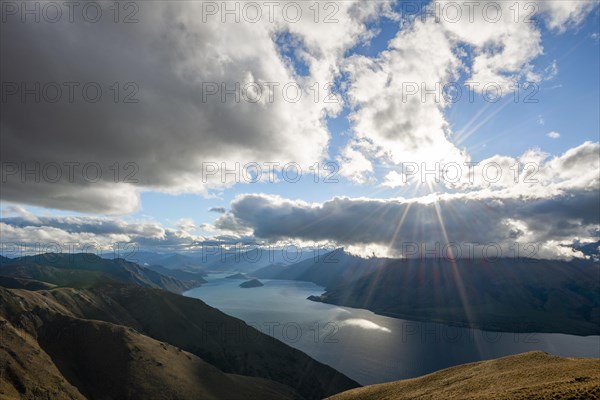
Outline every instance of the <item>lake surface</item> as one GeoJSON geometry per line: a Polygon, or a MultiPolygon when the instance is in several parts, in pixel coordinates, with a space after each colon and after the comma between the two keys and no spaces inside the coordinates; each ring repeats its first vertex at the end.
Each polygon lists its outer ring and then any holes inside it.
{"type": "Polygon", "coordinates": [[[575,357],[600,357],[600,336],[589,336],[585,337],[561,334],[492,332],[469,328],[461,328],[435,323],[424,323],[381,316],[365,310],[319,303],[306,300],[309,295],[321,295],[325,289],[314,284],[305,282],[274,280],[261,280],[265,286],[254,288],[239,288],[243,280],[225,279],[229,274],[211,274],[207,277],[208,283],[186,292],[186,296],[197,298],[222,311],[241,320],[324,363],[329,365],[364,385],[414,377],[455,365],[534,350],[541,350],[555,355],[575,357]]]}

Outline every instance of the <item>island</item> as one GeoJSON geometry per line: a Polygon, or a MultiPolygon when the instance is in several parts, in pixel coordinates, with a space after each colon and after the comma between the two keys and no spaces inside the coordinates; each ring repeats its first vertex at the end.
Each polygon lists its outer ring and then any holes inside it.
{"type": "Polygon", "coordinates": [[[226,277],[226,279],[236,279],[247,280],[250,278],[245,274],[241,273],[237,273],[233,275],[231,275],[226,277]]]}
{"type": "Polygon", "coordinates": [[[257,279],[251,279],[251,280],[244,282],[239,285],[239,287],[244,288],[251,288],[264,286],[264,284],[257,279]]]}

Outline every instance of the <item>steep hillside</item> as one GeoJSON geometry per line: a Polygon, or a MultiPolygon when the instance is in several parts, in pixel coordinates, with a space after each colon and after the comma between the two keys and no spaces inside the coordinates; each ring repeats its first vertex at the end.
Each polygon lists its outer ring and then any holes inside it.
{"type": "Polygon", "coordinates": [[[99,321],[82,319],[68,315],[49,299],[43,299],[34,295],[22,306],[24,293],[15,294],[3,290],[0,323],[0,399],[100,399],[105,398],[124,399],[159,399],[172,398],[193,400],[198,399],[293,399],[299,397],[293,390],[283,385],[263,379],[226,374],[194,355],[145,336],[130,328],[99,321]]]}
{"type": "Polygon", "coordinates": [[[158,340],[166,342],[197,355],[225,372],[262,377],[289,385],[308,398],[322,398],[328,393],[335,393],[357,384],[331,368],[317,362],[303,353],[259,332],[241,321],[231,317],[197,299],[193,299],[158,290],[150,290],[139,287],[111,285],[92,289],[83,294],[67,290],[54,290],[48,293],[69,309],[77,309],[83,317],[129,326],[158,340]]]}
{"type": "MultiPolygon", "coordinates": [[[[70,319],[102,321],[121,328],[128,332],[130,328],[141,334],[191,353],[225,373],[242,375],[266,379],[292,388],[305,399],[318,399],[359,385],[355,382],[329,367],[315,361],[303,353],[259,332],[240,321],[208,306],[199,300],[188,298],[161,290],[117,283],[96,286],[86,290],[67,288],[58,288],[47,291],[32,291],[0,289],[0,314],[17,326],[35,334],[47,348],[48,353],[59,359],[68,353],[68,346],[54,349],[54,344],[58,342],[54,335],[69,337],[72,327],[80,326],[70,319]],[[56,324],[52,321],[56,320],[72,322],[56,324]],[[44,333],[39,332],[40,320],[44,333]]],[[[77,375],[74,379],[68,371],[77,370],[75,360],[68,359],[64,367],[59,368],[70,383],[80,388],[77,375]]],[[[84,351],[95,351],[96,341],[87,330],[81,331],[77,330],[82,336],[81,346],[92,347],[84,351]]],[[[114,343],[103,348],[108,353],[119,347],[114,343]]]]}
{"type": "Polygon", "coordinates": [[[417,378],[364,387],[344,392],[329,398],[329,400],[436,400],[440,399],[485,400],[493,399],[498,400],[547,400],[562,399],[585,400],[600,399],[600,359],[561,358],[541,352],[530,352],[488,361],[466,364],[450,368],[417,378]]]}
{"type": "Polygon", "coordinates": [[[556,332],[583,335],[600,334],[600,264],[583,261],[564,262],[560,261],[501,259],[491,264],[482,260],[465,261],[455,264],[445,260],[426,259],[422,260],[396,260],[352,282],[329,287],[326,293],[320,296],[311,296],[311,300],[359,308],[365,308],[384,315],[401,318],[441,322],[482,328],[487,330],[510,331],[556,332]]]}

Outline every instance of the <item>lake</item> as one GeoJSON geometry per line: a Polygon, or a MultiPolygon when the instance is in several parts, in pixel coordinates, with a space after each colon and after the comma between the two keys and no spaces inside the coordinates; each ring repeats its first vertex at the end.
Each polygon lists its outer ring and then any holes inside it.
{"type": "Polygon", "coordinates": [[[281,341],[306,353],[318,361],[329,365],[364,385],[416,377],[450,366],[534,350],[541,350],[555,355],[575,357],[600,357],[600,336],[578,336],[562,334],[536,333],[513,333],[484,331],[477,329],[456,327],[435,323],[424,323],[381,316],[365,310],[313,302],[305,299],[311,295],[321,295],[325,288],[307,282],[272,280],[260,280],[265,286],[254,288],[240,288],[239,284],[244,280],[227,279],[228,274],[208,274],[208,283],[183,294],[187,296],[197,298],[281,341]]]}

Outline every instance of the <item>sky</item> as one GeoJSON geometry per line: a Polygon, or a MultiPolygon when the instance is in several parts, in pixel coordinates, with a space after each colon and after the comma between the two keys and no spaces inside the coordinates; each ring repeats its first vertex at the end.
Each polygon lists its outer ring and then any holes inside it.
{"type": "Polygon", "coordinates": [[[2,3],[0,147],[2,174],[0,197],[0,230],[3,252],[48,246],[110,248],[116,244],[136,243],[140,248],[185,251],[208,243],[282,246],[286,244],[342,246],[357,254],[404,257],[440,248],[462,257],[492,254],[541,258],[583,257],[571,245],[598,241],[600,233],[600,81],[600,8],[595,1],[448,2],[368,1],[247,3],[187,2],[101,2],[73,10],[57,3],[41,3],[28,10],[8,1],[2,3]]]}

